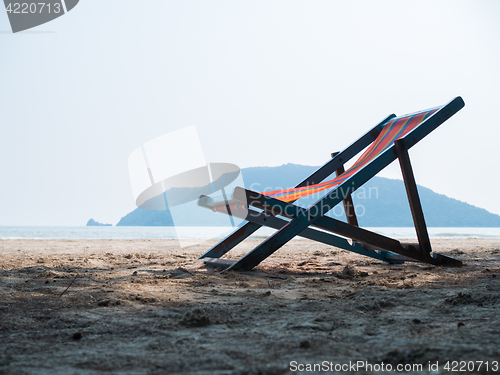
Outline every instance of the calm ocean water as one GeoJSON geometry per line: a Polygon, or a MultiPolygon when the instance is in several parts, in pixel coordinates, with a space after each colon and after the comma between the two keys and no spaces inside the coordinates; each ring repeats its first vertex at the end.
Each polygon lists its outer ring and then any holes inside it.
{"type": "MultiPolygon", "coordinates": [[[[192,227],[86,227],[54,226],[50,227],[34,226],[0,226],[0,239],[125,239],[199,239],[222,238],[232,228],[192,227]]],[[[500,228],[428,228],[430,238],[500,238],[500,228]]],[[[416,238],[415,229],[410,227],[401,227],[399,228],[366,228],[378,233],[395,238],[416,238]]],[[[267,228],[262,228],[251,237],[256,238],[265,238],[275,231],[267,228]]]]}

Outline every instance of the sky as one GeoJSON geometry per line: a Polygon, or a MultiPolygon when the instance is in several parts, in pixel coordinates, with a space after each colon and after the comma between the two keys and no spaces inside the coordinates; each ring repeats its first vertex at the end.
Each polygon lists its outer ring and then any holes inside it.
{"type": "MultiPolygon", "coordinates": [[[[460,94],[467,106],[409,151],[417,182],[437,192],[500,214],[498,155],[500,129],[496,114],[500,101],[500,1],[471,1],[258,1],[83,0],[68,14],[28,31],[12,34],[6,12],[0,13],[0,225],[84,225],[90,218],[113,225],[135,207],[128,171],[128,156],[144,143],[172,131],[195,125],[208,162],[234,163],[240,167],[281,165],[288,163],[322,166],[332,151],[340,151],[392,112],[400,115],[444,104],[460,94]]],[[[378,176],[401,179],[399,167],[395,162],[378,176]]]]}

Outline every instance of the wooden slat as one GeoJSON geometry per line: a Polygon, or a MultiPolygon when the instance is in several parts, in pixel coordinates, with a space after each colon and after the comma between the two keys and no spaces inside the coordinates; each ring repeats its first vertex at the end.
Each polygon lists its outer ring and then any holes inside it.
{"type": "Polygon", "coordinates": [[[415,227],[420,248],[425,253],[430,254],[432,250],[430,241],[419,196],[406,144],[404,139],[395,140],[395,148],[399,161],[408,198],[414,224],[415,227]]]}
{"type": "MultiPolygon", "coordinates": [[[[343,200],[343,202],[344,210],[346,215],[346,219],[348,223],[355,226],[359,226],[355,211],[354,205],[353,202],[352,197],[349,193],[343,200]]],[[[345,169],[343,165],[342,165],[335,171],[337,176],[338,176],[342,175],[345,171],[345,169]]],[[[336,156],[339,153],[337,152],[331,154],[332,157],[336,156]]]]}

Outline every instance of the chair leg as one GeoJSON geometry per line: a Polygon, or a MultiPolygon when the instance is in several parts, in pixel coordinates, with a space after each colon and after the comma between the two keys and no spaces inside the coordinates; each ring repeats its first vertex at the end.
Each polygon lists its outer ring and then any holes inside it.
{"type": "MultiPolygon", "coordinates": [[[[350,225],[359,226],[352,198],[352,197],[349,193],[343,200],[344,211],[345,211],[347,221],[350,225]]],[[[344,166],[342,165],[335,171],[337,176],[342,175],[345,171],[344,166]]],[[[338,154],[340,152],[335,152],[331,154],[332,158],[338,154]]]]}
{"type": "Polygon", "coordinates": [[[404,182],[417,235],[418,240],[420,247],[424,254],[430,254],[432,251],[431,245],[424,217],[415,179],[410,161],[407,147],[404,139],[395,140],[395,148],[402,172],[404,182]]]}
{"type": "Polygon", "coordinates": [[[213,258],[220,258],[229,251],[247,238],[261,227],[261,225],[251,222],[247,222],[241,226],[232,233],[218,243],[199,257],[198,260],[206,257],[213,258]]]}

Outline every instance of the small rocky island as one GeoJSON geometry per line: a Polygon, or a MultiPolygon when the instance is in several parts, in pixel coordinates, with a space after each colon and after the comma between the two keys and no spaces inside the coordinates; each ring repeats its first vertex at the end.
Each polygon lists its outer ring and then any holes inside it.
{"type": "Polygon", "coordinates": [[[100,223],[96,221],[91,218],[87,223],[86,226],[112,226],[112,224],[108,224],[100,223]]]}

